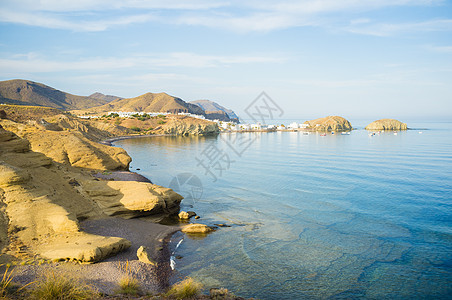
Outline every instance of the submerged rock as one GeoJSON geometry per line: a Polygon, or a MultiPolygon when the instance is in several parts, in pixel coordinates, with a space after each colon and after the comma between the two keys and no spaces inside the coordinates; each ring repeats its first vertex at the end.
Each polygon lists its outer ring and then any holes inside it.
{"type": "Polygon", "coordinates": [[[208,226],[204,224],[193,223],[195,224],[190,224],[185,226],[182,228],[182,232],[186,233],[195,234],[201,233],[202,234],[208,233],[214,231],[214,228],[208,226]]]}
{"type": "Polygon", "coordinates": [[[188,212],[182,211],[178,214],[179,218],[179,219],[183,220],[187,220],[191,218],[196,216],[197,214],[195,212],[191,211],[186,211],[188,212]]]}
{"type": "Polygon", "coordinates": [[[375,121],[371,123],[364,128],[367,130],[407,130],[407,124],[394,119],[381,119],[375,121]]]}

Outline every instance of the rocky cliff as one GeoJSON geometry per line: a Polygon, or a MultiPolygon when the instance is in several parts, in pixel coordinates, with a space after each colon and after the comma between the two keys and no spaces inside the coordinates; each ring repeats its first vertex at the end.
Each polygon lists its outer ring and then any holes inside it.
{"type": "Polygon", "coordinates": [[[407,124],[394,119],[381,119],[371,123],[364,128],[367,130],[407,130],[407,124]]]}
{"type": "Polygon", "coordinates": [[[77,129],[64,130],[64,123],[69,121],[64,118],[59,122],[20,124],[7,119],[0,121],[8,130],[0,126],[0,198],[2,206],[0,212],[0,244],[3,254],[0,258],[1,263],[13,258],[23,259],[40,258],[55,260],[67,259],[85,262],[96,262],[125,249],[130,246],[130,242],[122,238],[101,236],[86,233],[80,230],[79,220],[105,218],[112,216],[129,218],[146,215],[168,214],[177,214],[182,197],[170,189],[161,187],[148,182],[109,180],[103,180],[93,177],[91,169],[126,168],[130,158],[124,150],[95,143],[84,136],[82,124],[71,124],[82,126],[77,129]],[[10,131],[12,130],[20,134],[23,138],[10,131]]]}
{"type": "Polygon", "coordinates": [[[313,120],[307,121],[303,124],[308,124],[309,126],[308,128],[312,130],[319,131],[347,131],[352,130],[352,127],[349,121],[342,117],[338,116],[327,116],[329,117],[320,118],[313,120]]]}
{"type": "Polygon", "coordinates": [[[219,133],[219,128],[217,123],[195,119],[187,117],[180,118],[170,118],[166,124],[156,131],[165,134],[170,134],[186,136],[191,135],[214,135],[219,133]]]}

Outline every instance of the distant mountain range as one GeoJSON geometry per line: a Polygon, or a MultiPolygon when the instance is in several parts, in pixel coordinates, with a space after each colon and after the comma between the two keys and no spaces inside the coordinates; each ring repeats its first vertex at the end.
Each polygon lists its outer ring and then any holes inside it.
{"type": "Polygon", "coordinates": [[[179,98],[171,96],[165,93],[148,93],[134,98],[120,99],[114,100],[107,104],[89,109],[89,111],[98,112],[118,111],[137,112],[163,112],[178,113],[182,112],[205,115],[204,110],[196,105],[188,103],[179,98]]]}
{"type": "Polygon", "coordinates": [[[189,103],[197,105],[203,109],[206,113],[206,115],[211,117],[211,119],[218,119],[222,121],[231,121],[238,122],[239,120],[238,116],[231,110],[224,107],[217,103],[213,101],[207,100],[195,100],[197,101],[193,101],[189,102],[189,103]]]}
{"type": "Polygon", "coordinates": [[[9,80],[0,82],[0,103],[4,103],[21,105],[42,106],[55,108],[64,110],[83,109],[101,105],[108,103],[104,100],[82,96],[78,96],[63,92],[42,84],[26,80],[9,80]]]}
{"type": "Polygon", "coordinates": [[[215,102],[207,100],[203,100],[193,101],[188,103],[179,98],[163,93],[147,93],[138,97],[125,99],[117,96],[107,95],[97,92],[89,96],[79,96],[70,94],[36,82],[25,80],[9,80],[7,81],[0,81],[0,103],[36,106],[42,106],[66,110],[72,110],[78,113],[105,113],[110,111],[147,112],[161,112],[178,113],[183,112],[203,115],[208,119],[212,120],[217,119],[224,121],[239,121],[237,116],[232,110],[227,109],[215,102]]]}

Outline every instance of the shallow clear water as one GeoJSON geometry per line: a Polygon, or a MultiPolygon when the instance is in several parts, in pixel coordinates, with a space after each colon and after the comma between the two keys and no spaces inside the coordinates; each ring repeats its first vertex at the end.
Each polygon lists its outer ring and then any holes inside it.
{"type": "Polygon", "coordinates": [[[116,145],[125,148],[133,158],[132,169],[140,168],[139,173],[149,177],[154,183],[175,188],[186,197],[181,207],[185,210],[194,210],[202,217],[199,221],[206,224],[225,223],[233,227],[222,228],[204,238],[185,238],[175,253],[183,257],[177,260],[177,276],[193,276],[207,287],[226,287],[239,296],[265,299],[369,298],[374,299],[451,298],[452,292],[452,123],[424,123],[410,126],[425,129],[400,132],[395,136],[391,131],[370,137],[365,130],[357,130],[348,135],[305,135],[293,132],[222,134],[218,137],[157,137],[117,141],[116,145]],[[179,179],[179,186],[175,185],[175,178],[179,179]]]}

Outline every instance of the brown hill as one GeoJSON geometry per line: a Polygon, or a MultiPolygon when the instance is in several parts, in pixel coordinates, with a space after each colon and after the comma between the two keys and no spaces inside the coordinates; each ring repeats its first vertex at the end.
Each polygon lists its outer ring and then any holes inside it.
{"type": "Polygon", "coordinates": [[[352,127],[349,121],[342,117],[338,116],[327,116],[329,117],[320,118],[313,120],[307,121],[303,124],[308,124],[310,128],[316,131],[347,131],[352,130],[352,127]]]}
{"type": "Polygon", "coordinates": [[[16,80],[0,81],[0,103],[4,103],[20,105],[43,106],[66,110],[80,109],[84,109],[105,104],[105,100],[81,96],[72,95],[42,84],[26,80],[16,80]]]}
{"type": "Polygon", "coordinates": [[[87,97],[100,100],[107,102],[110,102],[118,99],[122,99],[124,98],[112,95],[107,95],[97,92],[96,92],[92,94],[87,97]]]}
{"type": "Polygon", "coordinates": [[[136,112],[164,112],[175,113],[186,112],[195,114],[204,115],[204,110],[196,105],[188,103],[179,98],[171,96],[165,93],[147,93],[137,97],[125,99],[118,99],[104,105],[86,110],[87,112],[100,113],[105,113],[111,111],[136,112]]]}

